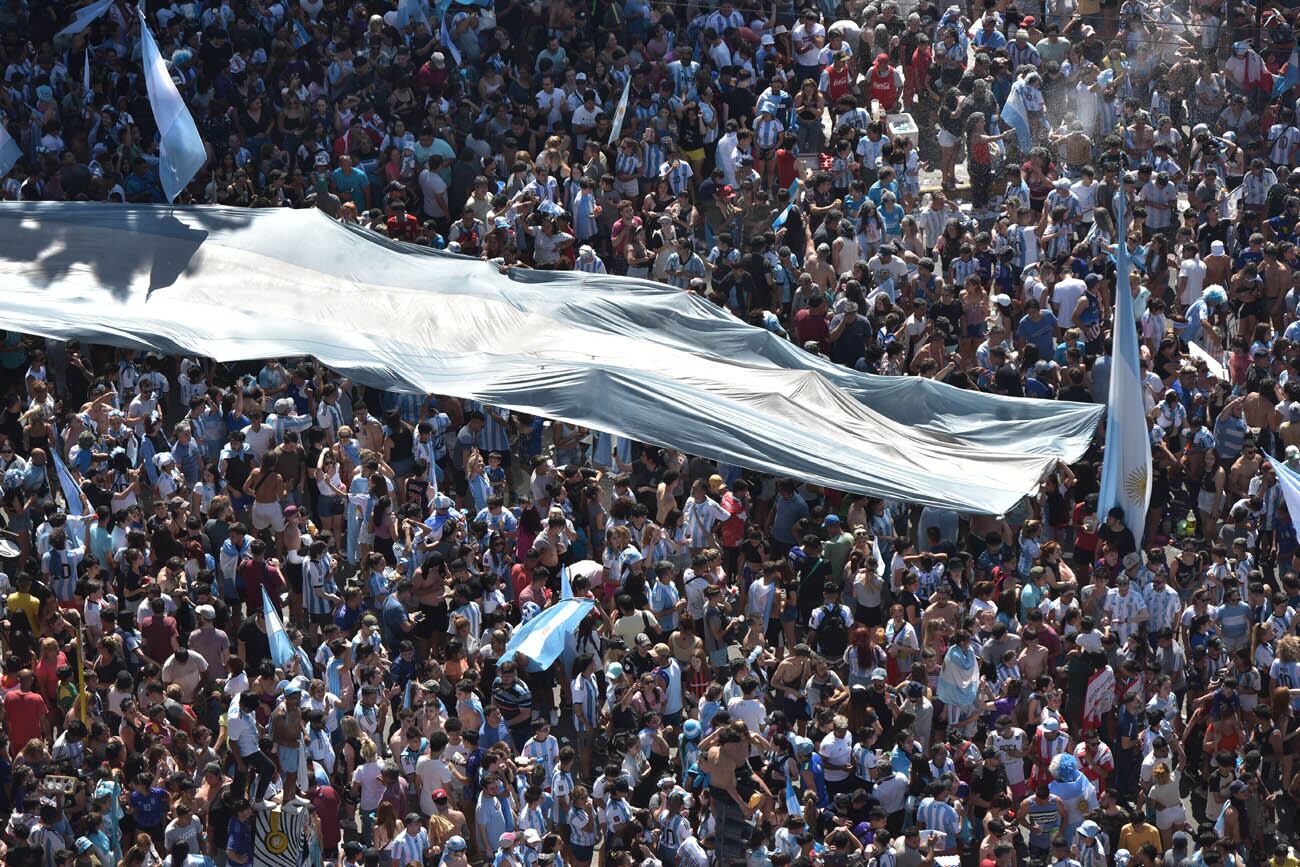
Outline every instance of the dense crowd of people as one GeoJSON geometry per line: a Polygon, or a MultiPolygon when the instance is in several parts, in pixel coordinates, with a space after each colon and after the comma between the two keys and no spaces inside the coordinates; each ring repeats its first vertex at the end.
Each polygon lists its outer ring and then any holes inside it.
{"type": "MultiPolygon", "coordinates": [[[[1291,9],[1227,2],[1058,0],[939,6],[926,0],[775,3],[354,0],[205,0],[148,4],[146,17],[210,155],[177,204],[314,208],[383,236],[513,266],[648,278],[693,292],[842,366],[1018,397],[1104,403],[1109,390],[1117,242],[1127,241],[1153,462],[1151,506],[1141,527],[1098,500],[1102,439],[1004,516],[969,515],[815,487],[468,400],[376,391],[301,357],[226,364],[5,333],[0,343],[0,711],[0,861],[16,867],[262,867],[258,817],[277,806],[306,812],[305,861],[342,867],[673,867],[916,867],[923,864],[1076,867],[1296,867],[1290,844],[1300,795],[1300,543],[1269,455],[1300,471],[1300,177],[1291,9]],[[550,666],[506,650],[515,631],[569,594],[596,603],[550,666]],[[299,658],[276,651],[281,621],[299,658]]],[[[5,199],[162,203],[157,131],[140,68],[140,25],[125,1],[73,34],[73,3],[41,2],[0,7],[0,120],[23,153],[2,183],[5,199]]]]}

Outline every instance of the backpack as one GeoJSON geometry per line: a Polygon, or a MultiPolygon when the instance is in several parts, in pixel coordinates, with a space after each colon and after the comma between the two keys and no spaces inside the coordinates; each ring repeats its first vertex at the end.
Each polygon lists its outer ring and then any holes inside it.
{"type": "Polygon", "coordinates": [[[821,624],[818,629],[817,640],[819,652],[824,656],[832,660],[841,658],[847,649],[848,641],[848,626],[844,620],[841,609],[837,606],[827,605],[823,610],[825,615],[821,624]]]}

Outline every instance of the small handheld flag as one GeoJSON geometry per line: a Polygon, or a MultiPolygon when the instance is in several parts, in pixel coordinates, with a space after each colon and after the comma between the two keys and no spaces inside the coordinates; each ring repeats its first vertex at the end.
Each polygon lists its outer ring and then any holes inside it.
{"type": "Polygon", "coordinates": [[[612,121],[611,132],[608,142],[609,145],[614,145],[621,133],[627,109],[630,93],[630,89],[631,77],[629,76],[626,82],[612,121]]]}

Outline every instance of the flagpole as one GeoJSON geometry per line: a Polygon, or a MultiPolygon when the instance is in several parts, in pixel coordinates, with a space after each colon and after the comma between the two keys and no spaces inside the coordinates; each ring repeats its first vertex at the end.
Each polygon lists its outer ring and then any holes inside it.
{"type": "Polygon", "coordinates": [[[85,636],[85,625],[83,617],[80,622],[78,628],[78,639],[79,643],[78,654],[78,688],[79,716],[84,725],[89,726],[90,720],[89,715],[88,698],[85,685],[85,660],[87,650],[85,636]]]}

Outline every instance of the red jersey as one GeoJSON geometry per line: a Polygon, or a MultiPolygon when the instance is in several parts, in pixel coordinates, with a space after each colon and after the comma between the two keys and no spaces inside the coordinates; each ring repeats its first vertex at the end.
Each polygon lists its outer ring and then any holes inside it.
{"type": "Polygon", "coordinates": [[[887,65],[882,68],[878,65],[873,65],[868,74],[870,98],[878,101],[882,108],[886,110],[892,109],[898,100],[899,94],[895,71],[892,67],[887,65]]]}
{"type": "Polygon", "coordinates": [[[44,698],[37,692],[24,692],[20,689],[15,689],[6,694],[4,701],[6,720],[10,741],[20,751],[30,740],[43,738],[42,720],[49,710],[44,698]]]}
{"type": "Polygon", "coordinates": [[[839,70],[832,64],[826,67],[824,71],[827,77],[827,83],[826,92],[830,101],[834,102],[850,93],[852,84],[852,74],[847,64],[839,70]]]}

